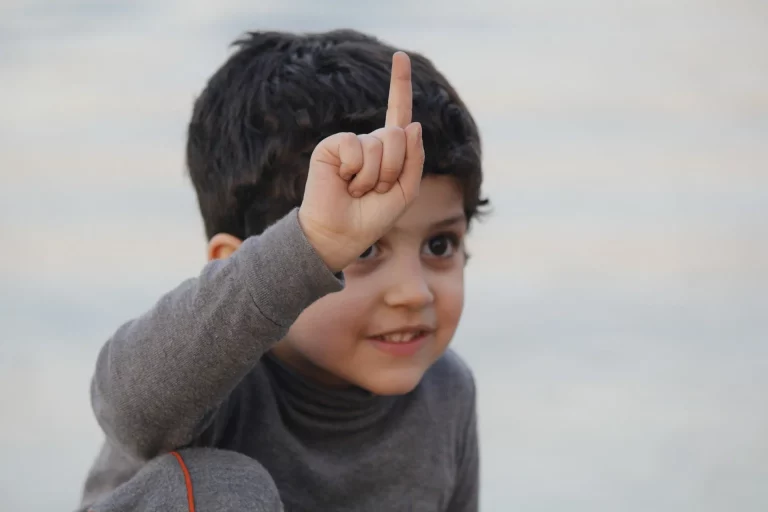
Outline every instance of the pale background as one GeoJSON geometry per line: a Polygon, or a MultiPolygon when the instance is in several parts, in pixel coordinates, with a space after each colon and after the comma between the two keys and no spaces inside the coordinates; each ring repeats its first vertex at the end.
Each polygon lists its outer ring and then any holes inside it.
{"type": "Polygon", "coordinates": [[[98,348],[120,323],[148,308],[160,294],[199,270],[204,261],[204,240],[192,189],[184,175],[183,142],[191,103],[209,75],[228,56],[228,44],[247,29],[321,30],[346,26],[370,32],[396,45],[425,52],[459,89],[474,112],[484,135],[488,191],[496,211],[472,236],[466,314],[455,344],[476,371],[480,393],[483,511],[768,511],[768,298],[768,4],[759,0],[413,1],[364,2],[303,0],[45,1],[0,2],[0,475],[0,510],[49,511],[74,509],[84,475],[102,438],[89,408],[88,385],[98,348]]]}

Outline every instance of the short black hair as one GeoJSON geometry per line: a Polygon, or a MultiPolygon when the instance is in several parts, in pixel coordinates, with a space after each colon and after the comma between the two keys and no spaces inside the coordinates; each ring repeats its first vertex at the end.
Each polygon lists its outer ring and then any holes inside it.
{"type": "MultiPolygon", "coordinates": [[[[339,132],[369,133],[384,125],[393,53],[398,50],[373,37],[353,30],[335,30],[321,33],[250,32],[232,44],[236,50],[211,78],[196,101],[188,128],[187,167],[197,195],[207,237],[225,232],[243,239],[259,233],[301,204],[311,152],[323,138],[339,132]]],[[[423,173],[455,176],[463,195],[465,213],[469,222],[489,202],[480,196],[482,178],[480,138],[476,123],[452,86],[426,57],[408,51],[412,65],[413,99],[413,121],[421,122],[426,159],[423,173]]]]}

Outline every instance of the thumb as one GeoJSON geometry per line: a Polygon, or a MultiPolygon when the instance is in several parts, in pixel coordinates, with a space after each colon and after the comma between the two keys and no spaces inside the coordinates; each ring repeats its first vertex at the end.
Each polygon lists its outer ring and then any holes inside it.
{"type": "Polygon", "coordinates": [[[406,204],[410,204],[418,195],[422,176],[425,157],[422,136],[422,128],[420,123],[415,122],[410,124],[405,128],[406,138],[406,150],[402,173],[398,180],[402,188],[406,204]]]}

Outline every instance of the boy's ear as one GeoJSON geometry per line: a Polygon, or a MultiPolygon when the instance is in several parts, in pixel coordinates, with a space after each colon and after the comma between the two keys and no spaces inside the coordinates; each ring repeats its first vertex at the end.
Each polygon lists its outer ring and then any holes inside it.
{"type": "Polygon", "coordinates": [[[227,258],[241,245],[242,240],[232,235],[224,233],[218,233],[212,237],[208,243],[207,252],[208,261],[227,258]]]}

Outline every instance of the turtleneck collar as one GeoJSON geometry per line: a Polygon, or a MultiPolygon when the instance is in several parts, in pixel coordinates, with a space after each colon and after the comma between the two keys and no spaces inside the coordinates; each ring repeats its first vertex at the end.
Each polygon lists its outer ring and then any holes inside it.
{"type": "Polygon", "coordinates": [[[383,420],[395,404],[397,397],[376,395],[360,387],[334,388],[322,385],[302,375],[270,353],[266,353],[262,360],[267,370],[274,388],[283,417],[294,428],[302,430],[307,429],[317,436],[320,432],[346,434],[365,429],[383,420]]]}

